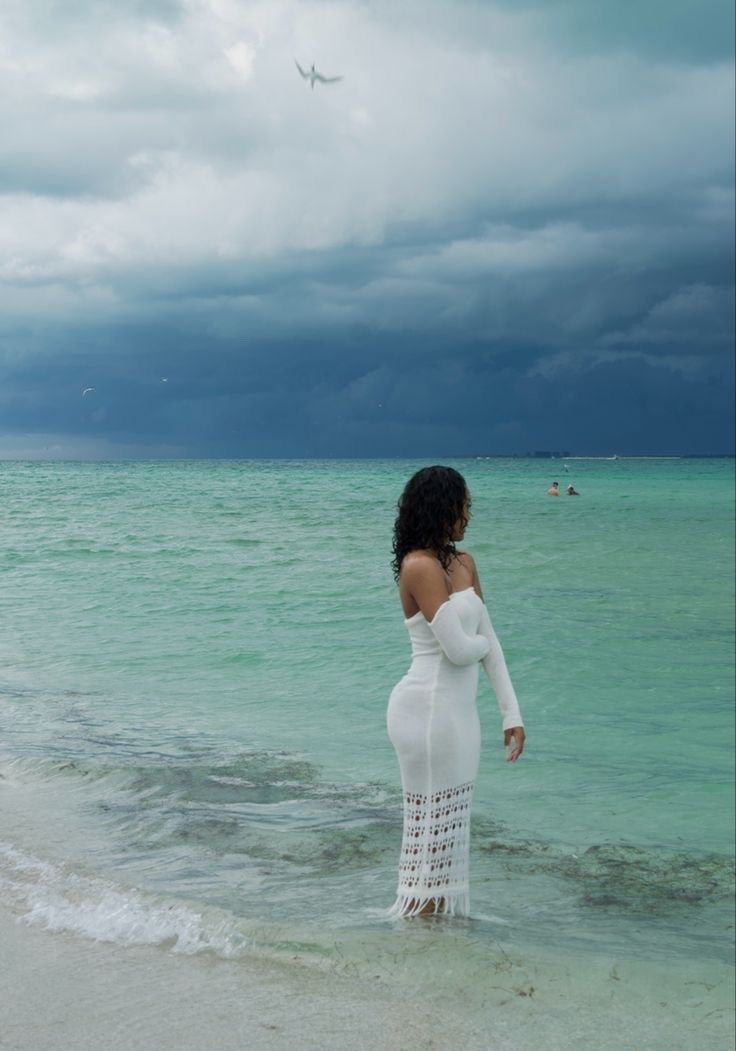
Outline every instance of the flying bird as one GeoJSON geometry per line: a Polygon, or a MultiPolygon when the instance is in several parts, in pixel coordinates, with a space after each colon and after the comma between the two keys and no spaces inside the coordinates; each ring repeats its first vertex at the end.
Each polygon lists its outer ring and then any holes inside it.
{"type": "Polygon", "coordinates": [[[82,392],[83,397],[90,393],[96,393],[96,389],[93,387],[87,387],[89,388],[85,388],[82,392]]]}
{"type": "Polygon", "coordinates": [[[317,72],[313,62],[309,71],[305,71],[296,60],[294,60],[301,77],[310,81],[310,86],[313,91],[315,82],[325,83],[324,84],[337,82],[342,80],[343,76],[327,77],[317,72]]]}

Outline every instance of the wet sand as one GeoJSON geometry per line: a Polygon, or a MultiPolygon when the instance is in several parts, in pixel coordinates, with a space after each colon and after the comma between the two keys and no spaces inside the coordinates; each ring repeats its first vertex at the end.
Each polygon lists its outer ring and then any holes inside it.
{"type": "Polygon", "coordinates": [[[230,1049],[366,1049],[462,1048],[501,1051],[568,1051],[575,1048],[721,1051],[733,1043],[733,971],[718,963],[694,976],[687,968],[591,958],[577,963],[522,959],[514,953],[489,980],[482,1003],[465,1004],[462,996],[416,995],[418,990],[377,979],[371,982],[329,972],[305,964],[298,956],[291,960],[223,960],[211,954],[178,955],[163,947],[125,947],[31,927],[6,910],[0,910],[0,1048],[16,1051],[155,1048],[230,1049]]]}

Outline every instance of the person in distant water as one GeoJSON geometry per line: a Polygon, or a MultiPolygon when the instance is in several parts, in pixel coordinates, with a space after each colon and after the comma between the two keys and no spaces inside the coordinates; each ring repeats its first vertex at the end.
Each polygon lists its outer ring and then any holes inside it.
{"type": "Polygon", "coordinates": [[[469,840],[471,799],[480,756],[480,730],[476,701],[479,661],[493,686],[502,715],[502,729],[510,763],[517,761],[524,748],[525,734],[518,704],[502,651],[485,606],[475,562],[468,552],[456,549],[469,523],[471,498],[463,477],[451,467],[434,466],[421,469],[409,480],[400,498],[393,536],[393,568],[412,648],[412,664],[390,695],[386,725],[399,762],[404,800],[404,822],[397,894],[390,916],[469,915],[469,840]]]}
{"type": "Polygon", "coordinates": [[[567,495],[576,496],[580,494],[573,488],[575,487],[571,484],[568,484],[566,491],[567,495]]]}
{"type": "Polygon", "coordinates": [[[548,490],[548,495],[553,496],[560,496],[559,487],[559,483],[556,481],[552,483],[552,484],[548,490]]]}

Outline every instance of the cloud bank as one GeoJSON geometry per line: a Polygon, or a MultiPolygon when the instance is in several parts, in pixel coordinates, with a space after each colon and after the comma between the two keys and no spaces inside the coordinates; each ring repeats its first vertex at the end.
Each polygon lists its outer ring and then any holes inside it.
{"type": "Polygon", "coordinates": [[[0,19],[0,455],[451,455],[565,447],[583,454],[733,452],[733,65],[730,3],[641,2],[635,18],[611,4],[598,20],[585,2],[412,3],[206,0],[59,4],[8,0],[0,19]],[[308,89],[293,60],[345,78],[340,84],[308,89]]]}

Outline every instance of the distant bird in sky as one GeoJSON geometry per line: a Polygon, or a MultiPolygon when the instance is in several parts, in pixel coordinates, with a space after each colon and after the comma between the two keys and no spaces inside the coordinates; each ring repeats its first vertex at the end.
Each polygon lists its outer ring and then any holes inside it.
{"type": "Polygon", "coordinates": [[[310,81],[310,86],[313,91],[315,82],[325,83],[324,84],[337,82],[343,80],[342,76],[327,77],[317,72],[313,62],[309,71],[305,71],[296,60],[294,60],[301,77],[310,81]]]}
{"type": "Polygon", "coordinates": [[[96,389],[93,387],[87,387],[82,391],[82,395],[83,397],[90,393],[96,393],[96,389]]]}

